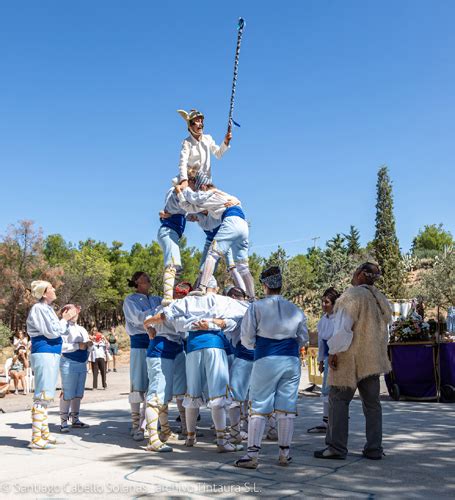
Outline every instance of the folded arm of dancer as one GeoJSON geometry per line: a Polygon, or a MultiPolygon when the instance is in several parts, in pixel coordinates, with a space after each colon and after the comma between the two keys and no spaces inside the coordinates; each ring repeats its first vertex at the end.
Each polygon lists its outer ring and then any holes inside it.
{"type": "Polygon", "coordinates": [[[190,213],[197,213],[205,211],[215,219],[220,219],[228,206],[236,205],[240,205],[240,201],[235,197],[216,189],[210,189],[206,191],[194,191],[188,187],[182,190],[177,186],[177,194],[180,205],[180,207],[190,213]]]}

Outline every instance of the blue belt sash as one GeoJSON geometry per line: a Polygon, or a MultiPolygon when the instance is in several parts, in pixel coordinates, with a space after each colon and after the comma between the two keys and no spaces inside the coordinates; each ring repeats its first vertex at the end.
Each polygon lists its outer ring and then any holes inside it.
{"type": "Polygon", "coordinates": [[[138,334],[134,335],[130,335],[130,343],[131,349],[147,349],[149,345],[149,341],[150,341],[148,334],[138,334]]]}
{"type": "Polygon", "coordinates": [[[223,331],[213,330],[203,330],[199,331],[190,331],[187,342],[187,353],[207,348],[213,348],[224,349],[224,342],[222,336],[224,336],[223,331]]]}
{"type": "Polygon", "coordinates": [[[174,360],[179,353],[183,352],[183,344],[181,343],[172,341],[165,337],[161,336],[156,336],[154,339],[150,340],[149,345],[147,351],[147,358],[161,358],[170,359],[174,360]]]}
{"type": "Polygon", "coordinates": [[[32,346],[31,349],[31,354],[40,353],[46,353],[61,354],[63,341],[62,337],[50,339],[42,335],[41,336],[31,337],[32,346]]]}
{"type": "Polygon", "coordinates": [[[186,217],[182,214],[173,214],[168,218],[160,219],[161,226],[168,227],[174,230],[178,235],[180,239],[184,232],[186,224],[186,217]]]}
{"type": "Polygon", "coordinates": [[[234,216],[236,216],[240,217],[245,220],[246,218],[244,213],[242,209],[238,206],[234,206],[227,208],[223,213],[221,217],[221,218],[223,222],[226,217],[234,216]]]}
{"type": "Polygon", "coordinates": [[[87,362],[89,354],[88,350],[83,350],[79,349],[73,352],[63,353],[62,352],[62,356],[76,362],[85,363],[87,362]]]}
{"type": "Polygon", "coordinates": [[[222,336],[224,344],[224,349],[227,355],[231,355],[234,354],[234,351],[231,343],[226,337],[223,332],[223,336],[222,336]]]}
{"type": "Polygon", "coordinates": [[[254,353],[254,360],[257,360],[267,356],[294,356],[299,357],[299,348],[297,340],[295,338],[291,338],[279,340],[257,336],[256,341],[256,345],[254,353]]]}
{"type": "Polygon", "coordinates": [[[254,361],[254,355],[255,351],[250,349],[248,349],[239,341],[236,346],[234,351],[235,357],[249,361],[254,361]]]}

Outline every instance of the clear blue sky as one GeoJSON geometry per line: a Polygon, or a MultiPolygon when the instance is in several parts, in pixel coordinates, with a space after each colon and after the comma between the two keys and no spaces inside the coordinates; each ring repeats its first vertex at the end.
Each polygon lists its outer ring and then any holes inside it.
{"type": "MultiPolygon", "coordinates": [[[[455,235],[454,209],[455,107],[455,1],[403,0],[288,1],[168,2],[103,0],[2,2],[0,4],[0,234],[19,219],[33,219],[47,234],[60,233],[72,243],[90,237],[104,241],[121,240],[128,249],[135,241],[146,243],[155,239],[159,224],[157,214],[177,168],[180,146],[187,129],[175,109],[196,107],[206,113],[206,131],[221,143],[226,127],[238,16],[246,19],[240,62],[235,118],[243,127],[236,129],[231,150],[211,167],[216,185],[241,199],[251,226],[251,249],[265,256],[280,243],[291,254],[304,252],[316,235],[321,243],[354,225],[359,228],[363,245],[374,236],[376,170],[387,163],[393,181],[397,230],[402,250],[408,250],[417,231],[426,224],[441,222],[455,235]]],[[[187,233],[189,244],[202,246],[203,233],[191,223],[187,233]]]]}

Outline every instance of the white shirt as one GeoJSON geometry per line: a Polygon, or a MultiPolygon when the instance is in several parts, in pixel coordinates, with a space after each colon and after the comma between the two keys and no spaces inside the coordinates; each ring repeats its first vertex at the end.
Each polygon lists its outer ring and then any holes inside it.
{"type": "Polygon", "coordinates": [[[186,211],[180,206],[177,194],[172,187],[167,193],[165,199],[164,207],[164,211],[171,214],[179,214],[186,215],[186,211]]]}
{"type": "Polygon", "coordinates": [[[339,309],[335,316],[334,325],[334,334],[328,342],[329,348],[329,354],[334,354],[348,350],[352,342],[353,336],[352,328],[354,321],[346,311],[339,309]]]}
{"type": "MultiPolygon", "coordinates": [[[[163,312],[167,320],[176,323],[176,329],[179,331],[189,331],[194,330],[193,324],[199,320],[208,319],[232,319],[237,321],[244,316],[245,312],[248,307],[248,303],[243,303],[232,298],[212,293],[207,293],[206,295],[200,296],[188,296],[182,299],[176,300],[167,307],[164,308],[163,312]]],[[[219,329],[217,326],[210,329],[219,329]]]]}
{"type": "Polygon", "coordinates": [[[319,321],[317,326],[318,336],[318,360],[319,362],[324,360],[324,345],[323,341],[327,341],[333,336],[334,328],[334,323],[335,315],[333,314],[330,315],[324,314],[319,321]]]}
{"type": "Polygon", "coordinates": [[[125,298],[123,306],[123,309],[125,317],[125,325],[127,334],[131,336],[147,334],[143,324],[146,317],[154,315],[156,310],[161,304],[161,298],[156,296],[142,294],[138,293],[133,293],[125,298]]]}
{"type": "Polygon", "coordinates": [[[62,353],[66,353],[73,352],[79,350],[79,343],[87,342],[89,341],[89,337],[88,333],[85,328],[77,324],[68,321],[68,328],[66,332],[62,336],[63,341],[62,348],[62,353]]]}
{"type": "Polygon", "coordinates": [[[300,347],[304,346],[308,340],[308,332],[305,313],[294,304],[286,300],[280,295],[270,295],[251,304],[242,321],[241,330],[241,343],[248,349],[254,349],[257,336],[278,340],[282,340],[290,338],[296,338],[300,347]]]}
{"type": "Polygon", "coordinates": [[[53,308],[44,302],[39,302],[32,306],[27,319],[27,332],[30,337],[44,336],[50,339],[55,339],[61,337],[65,332],[67,328],[67,321],[63,319],[59,320],[53,308]]]}
{"type": "Polygon", "coordinates": [[[99,358],[107,359],[107,345],[105,341],[101,340],[100,342],[96,342],[94,341],[92,346],[90,349],[91,353],[90,354],[90,361],[94,361],[99,358]]]}
{"type": "Polygon", "coordinates": [[[211,177],[211,171],[210,159],[211,152],[219,160],[229,148],[224,142],[219,147],[210,135],[203,134],[199,141],[190,134],[182,143],[179,164],[179,173],[180,181],[188,179],[188,170],[194,171],[192,173],[201,171],[208,176],[211,177]]]}
{"type": "Polygon", "coordinates": [[[220,219],[227,208],[225,205],[229,200],[239,201],[234,197],[217,189],[213,189],[206,191],[194,191],[190,188],[186,188],[178,194],[178,197],[181,208],[191,213],[197,213],[207,210],[210,216],[215,219],[220,219]]]}
{"type": "MultiPolygon", "coordinates": [[[[166,320],[162,323],[154,325],[156,331],[156,335],[164,337],[173,342],[182,343],[182,339],[184,338],[184,334],[180,333],[176,328],[176,323],[174,322],[166,320]]],[[[155,314],[162,312],[163,308],[159,306],[155,314]]]]}

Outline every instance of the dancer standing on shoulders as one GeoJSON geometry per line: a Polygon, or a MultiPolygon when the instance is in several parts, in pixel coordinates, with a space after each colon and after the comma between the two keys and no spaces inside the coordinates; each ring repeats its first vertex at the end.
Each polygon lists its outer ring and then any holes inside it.
{"type": "Polygon", "coordinates": [[[218,159],[222,157],[229,147],[230,142],[232,138],[232,133],[228,129],[221,147],[217,145],[211,136],[207,134],[203,134],[204,124],[204,115],[198,111],[193,109],[188,112],[181,110],[177,111],[187,123],[188,130],[191,134],[183,141],[180,154],[179,167],[179,182],[184,183],[182,187],[185,187],[189,177],[194,177],[199,171],[211,178],[211,153],[218,159]]]}
{"type": "Polygon", "coordinates": [[[148,295],[151,285],[149,274],[141,271],[137,271],[128,282],[130,287],[135,288],[135,292],[125,298],[123,309],[125,317],[126,327],[126,331],[130,337],[131,346],[130,355],[130,391],[129,400],[131,407],[131,413],[132,423],[131,434],[134,440],[140,441],[144,439],[144,433],[142,429],[142,424],[145,418],[145,395],[149,385],[146,360],[149,341],[149,337],[143,324],[146,317],[154,314],[157,309],[161,304],[161,297],[148,295]],[[139,408],[143,402],[143,409],[139,408]]]}
{"type": "Polygon", "coordinates": [[[252,300],[255,296],[254,281],[249,269],[248,258],[249,240],[248,242],[249,230],[245,215],[238,199],[215,188],[210,178],[199,172],[194,181],[190,182],[189,187],[182,189],[178,185],[176,189],[181,207],[191,213],[195,213],[207,211],[208,215],[221,220],[221,224],[210,246],[204,265],[199,287],[192,294],[206,294],[207,285],[213,275],[217,263],[221,256],[227,256],[230,249],[235,265],[243,280],[248,297],[252,300]]]}
{"type": "Polygon", "coordinates": [[[186,211],[180,207],[176,191],[172,187],[168,192],[166,196],[164,208],[160,213],[160,219],[161,225],[158,234],[158,241],[163,252],[164,262],[163,293],[162,306],[168,305],[172,302],[174,286],[177,274],[181,272],[182,268],[180,250],[180,240],[184,233],[186,222],[186,211]]]}
{"type": "Polygon", "coordinates": [[[68,330],[68,322],[77,316],[77,310],[73,307],[64,312],[60,321],[51,305],[56,299],[55,289],[50,282],[38,280],[31,283],[31,293],[38,301],[30,310],[27,320],[27,332],[31,339],[32,346],[31,351],[31,363],[34,373],[35,390],[32,411],[32,438],[30,447],[34,449],[47,449],[52,448],[59,442],[49,434],[47,407],[54,398],[58,376],[60,356],[62,349],[62,336],[68,330]]]}

